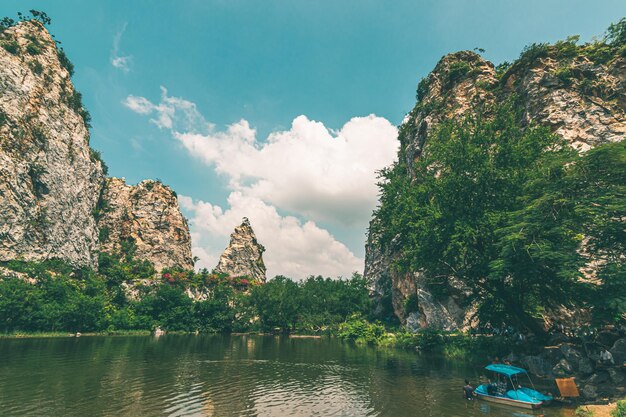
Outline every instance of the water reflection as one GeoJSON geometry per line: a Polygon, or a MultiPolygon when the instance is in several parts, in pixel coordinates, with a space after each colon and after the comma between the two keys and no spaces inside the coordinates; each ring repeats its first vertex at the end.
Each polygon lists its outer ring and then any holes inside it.
{"type": "Polygon", "coordinates": [[[573,415],[570,411],[551,409],[537,413],[495,406],[480,401],[466,401],[460,393],[464,378],[478,379],[480,370],[459,363],[424,357],[401,351],[387,351],[358,347],[328,339],[296,339],[268,336],[188,336],[166,335],[157,339],[150,337],[94,337],[43,339],[0,340],[0,415],[23,415],[184,416],[370,416],[470,417],[474,416],[523,417],[541,415],[553,417],[573,415]]]}

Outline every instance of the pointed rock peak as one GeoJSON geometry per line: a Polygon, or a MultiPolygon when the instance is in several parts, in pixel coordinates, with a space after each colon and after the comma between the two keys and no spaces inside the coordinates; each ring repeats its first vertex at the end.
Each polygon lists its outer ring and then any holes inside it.
{"type": "Polygon", "coordinates": [[[227,274],[232,277],[245,277],[254,281],[265,282],[266,278],[266,268],[262,256],[265,249],[258,241],[248,218],[244,217],[240,226],[237,226],[231,235],[229,245],[221,256],[218,264],[214,272],[227,274]]]}

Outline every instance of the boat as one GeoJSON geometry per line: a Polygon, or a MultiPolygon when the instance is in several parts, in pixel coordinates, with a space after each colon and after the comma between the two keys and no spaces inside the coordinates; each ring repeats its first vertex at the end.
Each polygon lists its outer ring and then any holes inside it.
{"type": "Polygon", "coordinates": [[[553,399],[550,395],[545,395],[536,390],[528,373],[525,369],[503,364],[490,364],[484,369],[494,372],[496,376],[495,382],[479,385],[474,392],[479,399],[501,404],[515,406],[530,409],[537,409],[544,405],[549,404],[553,399]],[[519,377],[525,375],[533,388],[520,386],[519,377]]]}

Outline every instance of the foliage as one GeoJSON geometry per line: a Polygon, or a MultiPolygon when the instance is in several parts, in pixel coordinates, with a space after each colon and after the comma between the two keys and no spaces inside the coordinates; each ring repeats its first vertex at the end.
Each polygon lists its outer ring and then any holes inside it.
{"type": "Polygon", "coordinates": [[[578,55],[578,49],[577,45],[576,45],[580,38],[577,34],[572,36],[568,36],[565,40],[558,41],[553,45],[556,50],[556,57],[560,60],[565,60],[573,58],[578,55]]]}
{"type": "Polygon", "coordinates": [[[8,41],[2,42],[2,46],[5,50],[11,54],[16,55],[19,53],[19,47],[18,43],[14,40],[10,40],[8,41]]]}
{"type": "Polygon", "coordinates": [[[82,102],[82,94],[74,89],[67,97],[67,102],[68,106],[81,116],[88,130],[91,126],[91,116],[89,112],[85,108],[82,102]]]}
{"type": "Polygon", "coordinates": [[[611,417],[626,417],[626,400],[622,400],[617,402],[616,407],[611,413],[611,417]]]}
{"type": "Polygon", "coordinates": [[[578,296],[578,269],[582,264],[582,259],[576,250],[580,242],[572,215],[572,202],[561,191],[565,164],[576,160],[576,153],[545,129],[537,127],[521,128],[510,104],[484,110],[491,115],[488,119],[481,114],[458,121],[445,122],[424,150],[421,158],[414,166],[415,177],[411,183],[401,162],[382,172],[381,203],[376,215],[380,221],[378,227],[384,246],[393,243],[402,250],[396,266],[400,271],[425,269],[432,288],[445,295],[447,277],[454,276],[473,290],[469,300],[478,302],[478,315],[481,320],[498,326],[504,323],[519,323],[522,327],[537,333],[541,332],[534,318],[544,305],[573,302],[578,296]]]}
{"type": "Polygon", "coordinates": [[[425,77],[420,80],[416,92],[416,98],[418,102],[421,102],[424,98],[428,92],[430,85],[430,81],[429,77],[425,77]]]}
{"type": "Polygon", "coordinates": [[[452,84],[467,74],[471,71],[471,66],[467,62],[463,61],[457,61],[452,63],[449,67],[447,75],[447,80],[446,80],[448,84],[452,84]]]}
{"type": "Polygon", "coordinates": [[[503,61],[502,63],[498,64],[495,68],[496,72],[496,76],[497,78],[501,78],[508,70],[512,65],[513,64],[507,61],[503,61]]]}
{"type": "Polygon", "coordinates": [[[622,18],[619,22],[611,24],[607,30],[605,37],[606,42],[612,46],[621,46],[626,45],[626,18],[622,18]]]}
{"type": "Polygon", "coordinates": [[[102,159],[101,152],[90,148],[90,160],[93,162],[100,162],[101,168],[102,168],[102,172],[104,176],[107,176],[109,171],[108,167],[104,160],[102,159]]]}
{"type": "Polygon", "coordinates": [[[554,75],[566,86],[571,84],[571,80],[573,77],[573,75],[571,67],[567,66],[559,66],[555,71],[554,75]]]}
{"type": "Polygon", "coordinates": [[[522,51],[518,60],[522,64],[527,65],[533,62],[539,58],[547,57],[549,53],[549,44],[545,43],[534,43],[524,47],[522,51]]]}
{"type": "Polygon", "coordinates": [[[344,340],[351,341],[361,344],[367,344],[376,345],[387,344],[392,336],[387,334],[385,327],[381,324],[368,322],[358,314],[354,314],[347,320],[339,325],[339,329],[338,336],[344,340]]]}
{"type": "Polygon", "coordinates": [[[575,416],[578,417],[593,417],[593,412],[585,407],[584,406],[580,406],[576,408],[575,412],[575,416]]]}
{"type": "Polygon", "coordinates": [[[41,75],[43,71],[43,66],[39,61],[35,60],[34,60],[29,63],[29,66],[35,75],[41,75]]]}
{"type": "Polygon", "coordinates": [[[57,55],[59,62],[62,68],[66,69],[71,77],[73,76],[74,72],[74,66],[67,56],[63,48],[62,47],[58,47],[57,51],[57,55]]]}

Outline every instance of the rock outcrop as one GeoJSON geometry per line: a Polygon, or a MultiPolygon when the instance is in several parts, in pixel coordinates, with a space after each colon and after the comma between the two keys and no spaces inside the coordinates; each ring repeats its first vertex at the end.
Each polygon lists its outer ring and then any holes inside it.
{"type": "Polygon", "coordinates": [[[176,195],[170,188],[154,181],[144,181],[136,186],[128,186],[121,180],[113,178],[105,180],[104,167],[98,154],[89,147],[88,114],[81,104],[81,95],[74,88],[70,79],[72,66],[41,23],[34,20],[21,22],[0,32],[0,261],[14,260],[39,261],[55,258],[65,260],[75,266],[97,268],[98,251],[118,252],[123,241],[134,240],[136,258],[153,262],[157,270],[173,266],[189,269],[193,267],[189,230],[185,219],[180,212],[176,195]]]}
{"type": "Polygon", "coordinates": [[[193,268],[191,249],[191,240],[187,222],[179,209],[177,196],[173,190],[157,181],[145,180],[134,186],[126,184],[123,178],[108,178],[102,194],[102,211],[98,223],[100,230],[101,250],[110,253],[118,253],[122,248],[122,243],[130,241],[134,244],[135,255],[138,259],[147,260],[154,264],[156,271],[169,267],[193,268]]]}
{"type": "Polygon", "coordinates": [[[230,238],[230,243],[221,256],[214,272],[227,274],[232,277],[246,277],[253,281],[262,282],[266,282],[266,268],[262,256],[265,249],[258,241],[248,219],[244,217],[240,226],[236,227],[230,238]]]}
{"type": "Polygon", "coordinates": [[[103,179],[102,165],[89,146],[89,133],[84,120],[80,97],[73,87],[68,70],[61,64],[55,43],[45,28],[37,21],[26,21],[5,30],[0,36],[0,155],[0,261],[15,259],[35,261],[53,258],[65,259],[74,265],[95,267],[97,263],[98,231],[92,212],[96,206],[103,179]]]}
{"type": "MultiPolygon", "coordinates": [[[[566,140],[575,148],[583,151],[600,144],[623,140],[626,135],[626,58],[616,55],[601,59],[571,42],[553,46],[540,45],[524,54],[503,73],[498,73],[494,65],[475,53],[468,51],[457,52],[443,57],[433,71],[418,85],[418,103],[407,116],[399,131],[400,148],[398,158],[408,167],[406,175],[413,177],[412,166],[427,146],[431,132],[444,120],[462,116],[490,104],[514,100],[516,107],[522,110],[522,123],[537,123],[550,127],[552,131],[566,140]]],[[[423,271],[397,272],[393,266],[400,250],[392,243],[384,248],[375,232],[369,232],[366,248],[365,278],[369,281],[372,292],[379,303],[378,313],[384,313],[384,299],[402,323],[414,327],[435,327],[449,330],[468,327],[470,314],[459,306],[465,290],[449,280],[450,297],[437,301],[429,295],[429,290],[422,281],[423,271]],[[407,311],[406,300],[415,296],[418,300],[416,311],[407,311]]],[[[373,218],[371,227],[379,220],[373,218]]]]}

